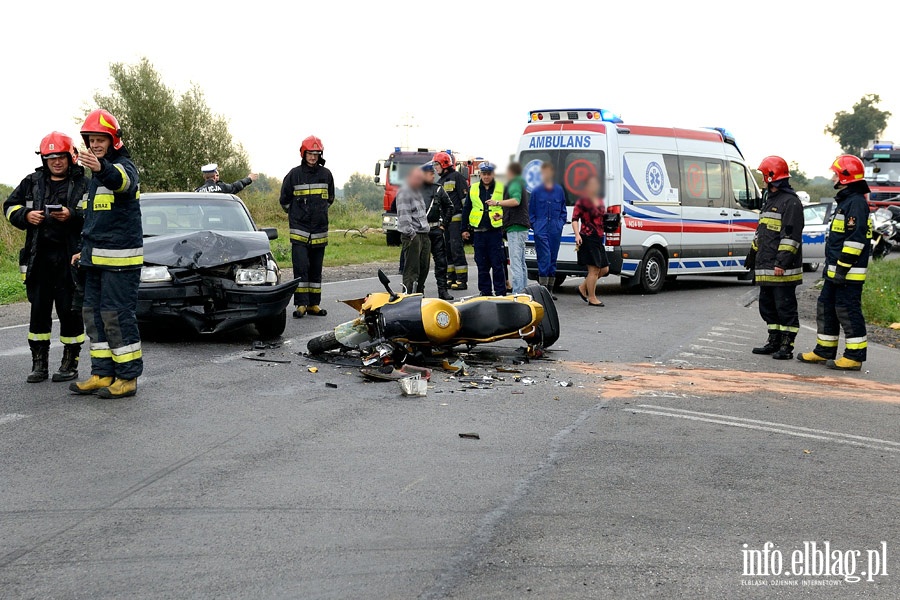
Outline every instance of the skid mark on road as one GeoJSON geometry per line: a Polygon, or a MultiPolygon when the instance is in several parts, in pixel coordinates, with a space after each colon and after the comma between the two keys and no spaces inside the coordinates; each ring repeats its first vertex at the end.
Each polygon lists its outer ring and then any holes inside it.
{"type": "Polygon", "coordinates": [[[714,396],[761,393],[797,398],[824,398],[858,400],[900,404],[900,385],[847,377],[821,375],[816,377],[793,374],[767,373],[762,378],[759,373],[730,369],[696,368],[676,368],[650,364],[627,364],[623,365],[578,363],[572,363],[573,367],[586,374],[592,374],[601,378],[605,375],[621,375],[622,379],[609,381],[601,379],[601,395],[605,398],[626,398],[645,395],[649,392],[656,392],[667,397],[714,396]]]}

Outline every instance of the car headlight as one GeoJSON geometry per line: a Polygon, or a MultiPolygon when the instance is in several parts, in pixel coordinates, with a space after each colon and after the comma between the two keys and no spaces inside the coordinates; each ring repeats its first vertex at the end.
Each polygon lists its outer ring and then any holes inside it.
{"type": "Polygon", "coordinates": [[[141,272],[140,281],[144,283],[156,283],[172,281],[173,278],[169,272],[167,267],[161,266],[143,266],[141,272]]]}
{"type": "Polygon", "coordinates": [[[259,267],[261,268],[238,268],[235,272],[235,282],[239,285],[262,285],[266,283],[267,279],[267,269],[259,267]]]}

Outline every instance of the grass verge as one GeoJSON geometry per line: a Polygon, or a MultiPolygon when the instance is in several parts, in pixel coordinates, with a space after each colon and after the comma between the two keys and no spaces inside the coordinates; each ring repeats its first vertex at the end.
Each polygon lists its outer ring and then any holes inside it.
{"type": "Polygon", "coordinates": [[[863,295],[862,302],[864,314],[868,322],[886,326],[900,321],[900,259],[893,260],[870,261],[866,282],[863,288],[863,295]]]}

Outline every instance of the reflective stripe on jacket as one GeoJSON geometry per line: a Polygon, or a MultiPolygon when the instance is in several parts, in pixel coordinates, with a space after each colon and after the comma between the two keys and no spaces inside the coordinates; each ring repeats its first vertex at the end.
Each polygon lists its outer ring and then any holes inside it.
{"type": "Polygon", "coordinates": [[[871,249],[872,227],[869,207],[864,195],[869,190],[865,184],[854,183],[836,194],[837,207],[833,216],[826,241],[826,277],[832,279],[836,277],[845,279],[849,283],[861,284],[865,282],[871,249]]]}

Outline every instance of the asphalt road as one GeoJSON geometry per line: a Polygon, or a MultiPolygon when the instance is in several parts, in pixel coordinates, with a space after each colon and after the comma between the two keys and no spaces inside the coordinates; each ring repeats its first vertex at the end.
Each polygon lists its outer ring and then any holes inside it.
{"type": "MultiPolygon", "coordinates": [[[[900,492],[900,351],[872,346],[866,373],[836,374],[817,367],[754,356],[748,350],[766,336],[753,302],[754,288],[727,279],[681,280],[676,289],[657,296],[623,294],[614,283],[603,286],[604,309],[587,308],[568,284],[559,301],[564,333],[550,360],[521,366],[532,385],[514,382],[511,373],[489,390],[468,390],[439,372],[427,398],[402,398],[394,383],[365,383],[351,368],[313,363],[299,355],[309,337],[353,316],[350,309],[330,302],[376,288],[374,279],[326,285],[330,316],[290,322],[283,347],[265,350],[265,358],[290,359],[290,364],[250,361],[252,332],[195,341],[155,330],[144,344],[146,368],[136,400],[108,401],[69,396],[64,384],[27,385],[26,327],[0,328],[0,376],[6,385],[0,404],[0,598],[842,598],[900,598],[900,492]],[[744,555],[771,541],[789,569],[793,550],[827,541],[844,571],[867,571],[869,551],[886,547],[886,574],[850,584],[844,577],[808,576],[746,576],[744,555]],[[478,432],[479,441],[458,437],[478,432]]],[[[493,356],[472,356],[470,362],[513,364],[516,344],[503,344],[493,356]]],[[[798,346],[812,347],[814,335],[805,322],[798,346]]],[[[477,375],[497,372],[480,365],[477,375]]]]}

